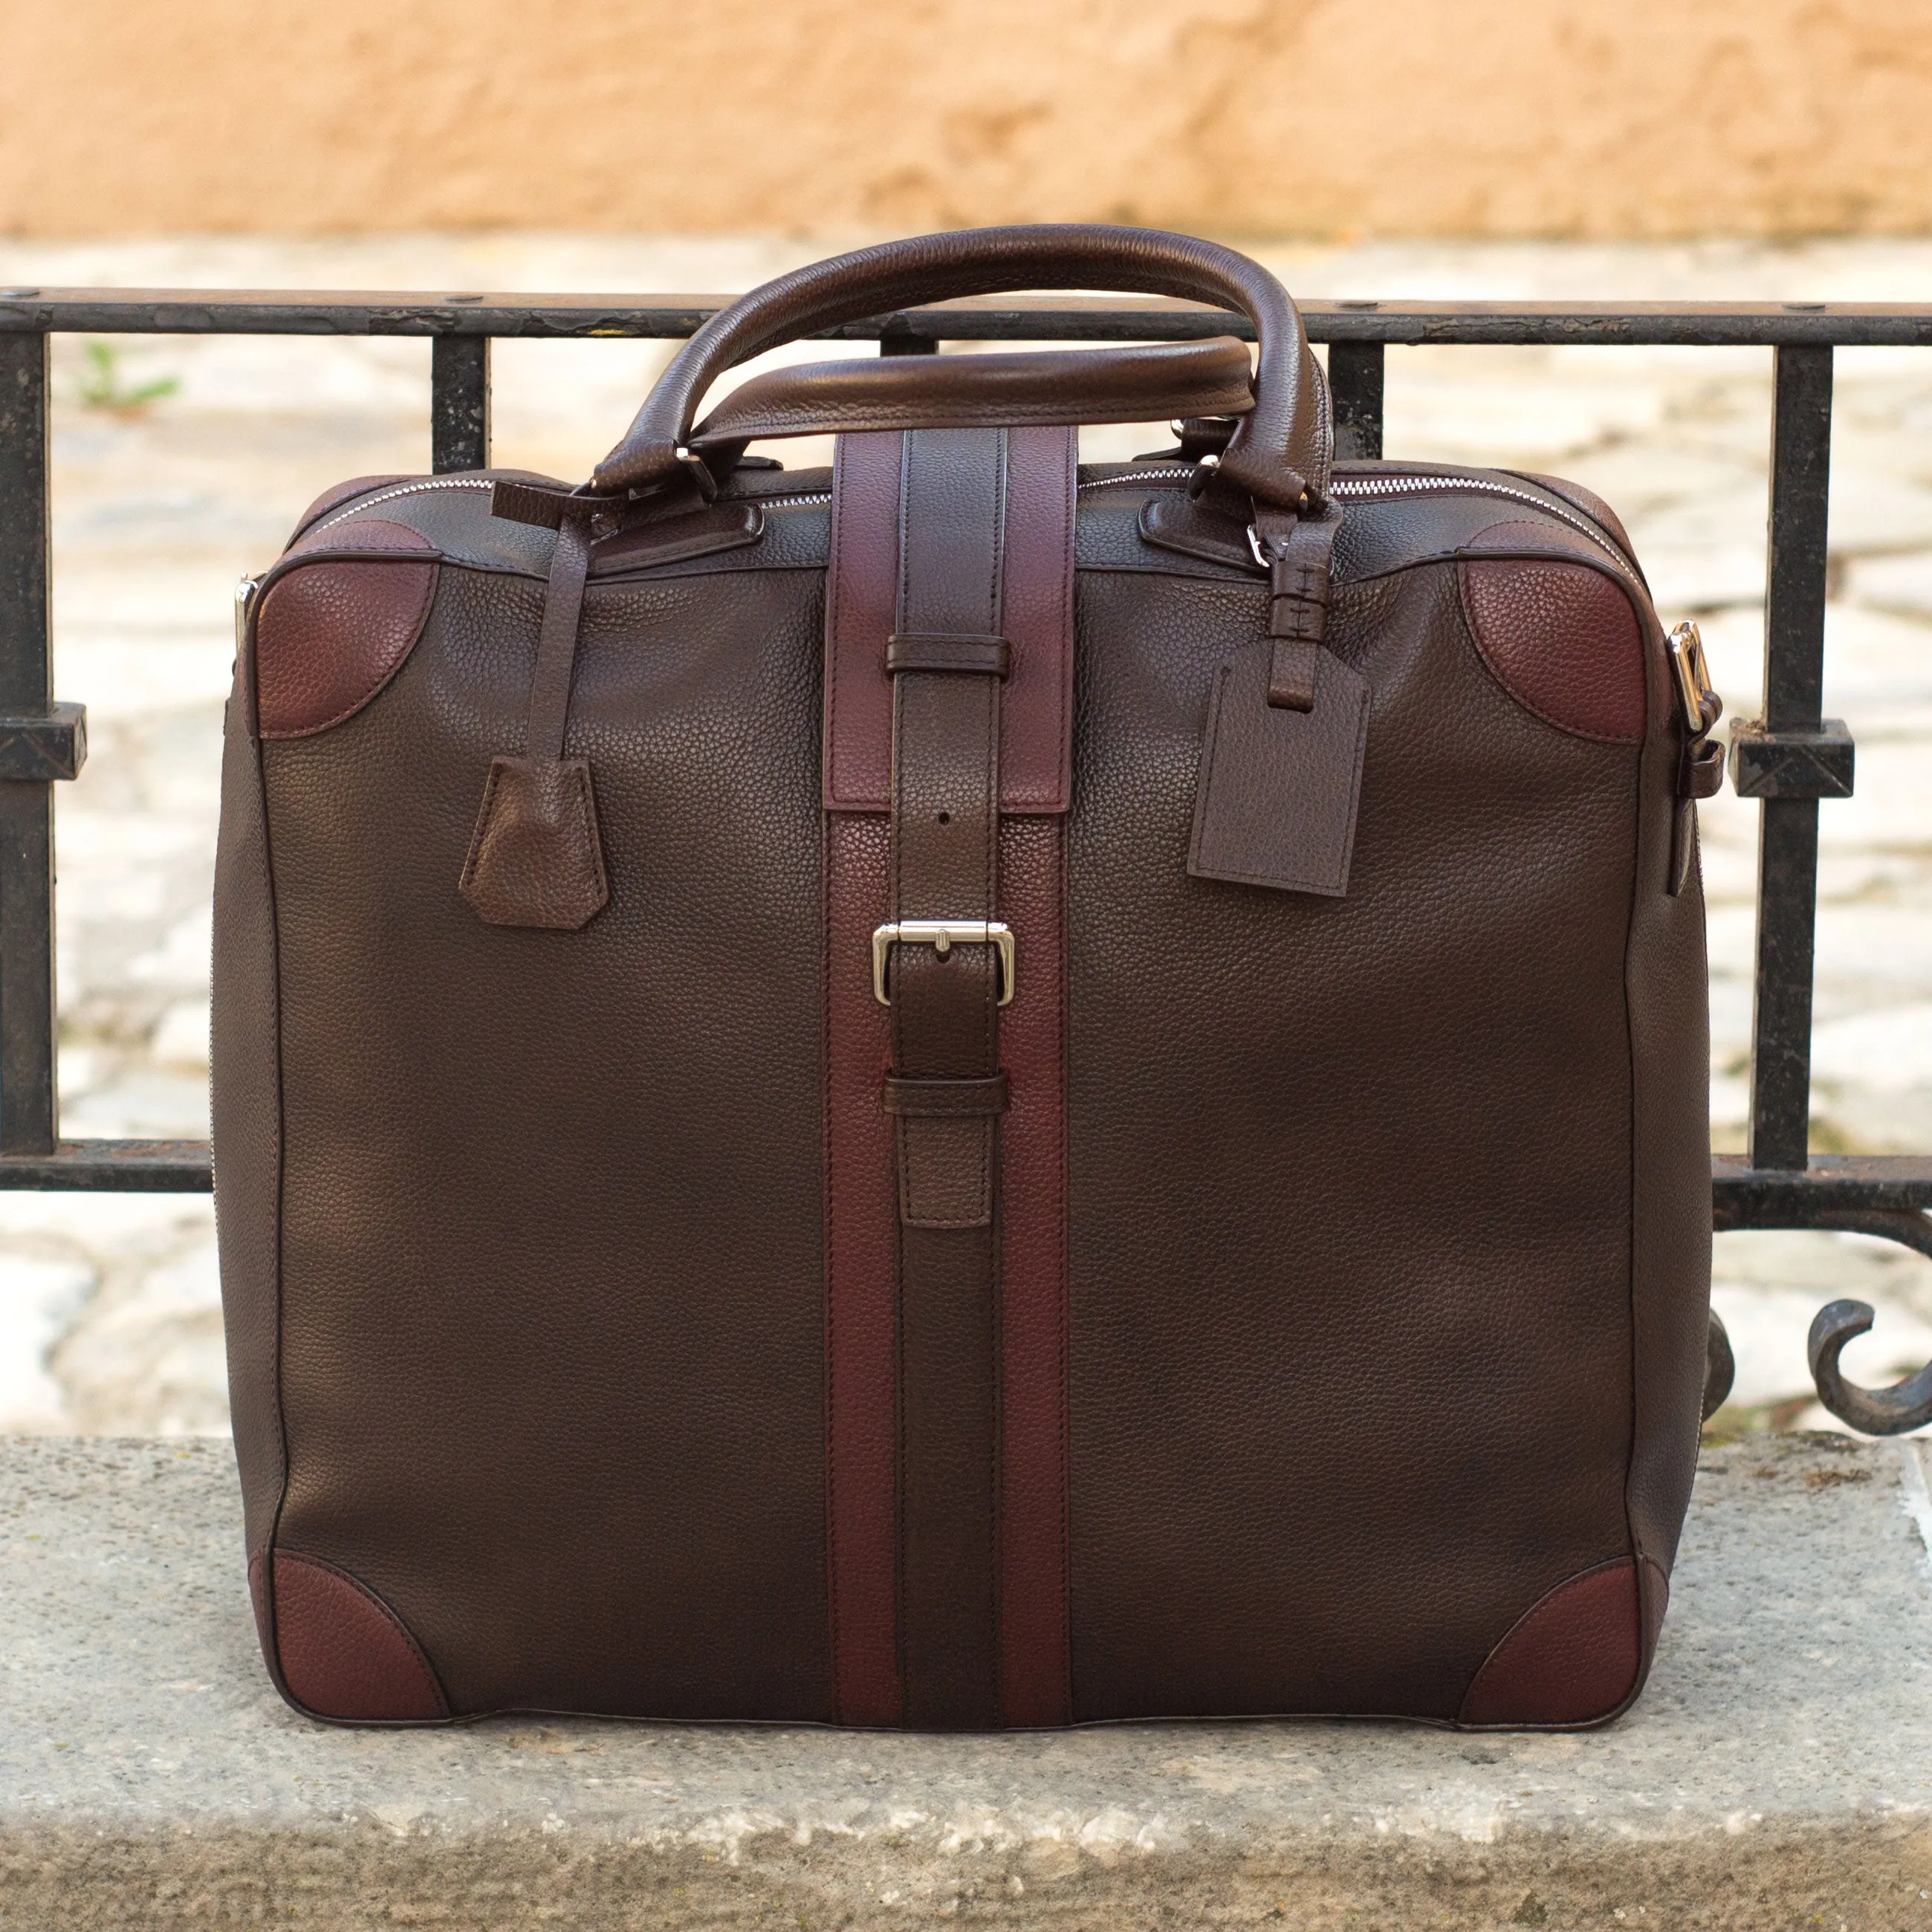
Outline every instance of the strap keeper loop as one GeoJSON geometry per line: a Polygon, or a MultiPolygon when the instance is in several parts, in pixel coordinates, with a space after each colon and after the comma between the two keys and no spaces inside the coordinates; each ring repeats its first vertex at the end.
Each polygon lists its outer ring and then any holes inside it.
{"type": "Polygon", "coordinates": [[[1004,1071],[981,1078],[915,1078],[888,1074],[884,1081],[883,1103],[885,1112],[898,1115],[932,1118],[973,1118],[995,1116],[1006,1111],[1009,1102],[1007,1077],[1004,1071]]]}
{"type": "Polygon", "coordinates": [[[1010,674],[1011,646],[1005,638],[980,634],[896,633],[887,640],[886,669],[890,676],[906,673],[957,673],[992,676],[1004,680],[1010,674]]]}

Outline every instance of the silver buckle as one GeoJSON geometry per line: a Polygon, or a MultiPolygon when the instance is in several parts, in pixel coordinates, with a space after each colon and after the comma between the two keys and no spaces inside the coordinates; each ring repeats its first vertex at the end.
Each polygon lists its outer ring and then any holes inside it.
{"type": "Polygon", "coordinates": [[[997,1004],[1002,1007],[1011,1002],[1015,987],[1015,940],[1010,928],[1004,923],[986,920],[916,920],[890,922],[878,927],[872,935],[872,967],[874,994],[880,1004],[889,1006],[888,968],[892,946],[898,943],[931,944],[942,958],[955,944],[992,944],[996,949],[1000,988],[997,1004]]]}
{"type": "Polygon", "coordinates": [[[1678,623],[1669,634],[1667,645],[1676,680],[1687,733],[1694,739],[1709,730],[1722,715],[1724,706],[1712,684],[1699,628],[1694,620],[1678,623]]]}

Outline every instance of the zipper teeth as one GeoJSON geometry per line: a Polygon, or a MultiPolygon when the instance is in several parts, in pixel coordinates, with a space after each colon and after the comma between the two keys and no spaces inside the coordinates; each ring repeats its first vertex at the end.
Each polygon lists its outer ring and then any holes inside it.
{"type": "Polygon", "coordinates": [[[1486,480],[1439,476],[1413,476],[1403,478],[1338,479],[1332,486],[1334,494],[1372,496],[1396,496],[1412,490],[1449,491],[1467,490],[1502,497],[1522,502],[1558,519],[1592,541],[1622,568],[1628,568],[1628,562],[1617,545],[1582,516],[1517,488],[1486,480]]]}
{"type": "Polygon", "coordinates": [[[1080,483],[1077,488],[1082,491],[1141,484],[1151,479],[1189,479],[1195,474],[1193,467],[1175,466],[1150,466],[1129,474],[1091,479],[1080,483]]]}
{"type": "MultiPolygon", "coordinates": [[[[1393,497],[1415,492],[1464,491],[1498,496],[1520,502],[1554,517],[1585,536],[1627,569],[1627,561],[1614,543],[1583,518],[1520,489],[1479,478],[1421,475],[1384,478],[1337,478],[1331,484],[1331,494],[1338,497],[1393,497]]],[[[435,478],[390,487],[324,519],[304,534],[315,536],[380,503],[412,494],[440,490],[493,488],[492,482],[470,478],[435,478]]],[[[1194,475],[1192,466],[1152,467],[1130,474],[1089,480],[1078,485],[1081,491],[1143,484],[1150,481],[1185,480],[1194,475]]],[[[821,490],[766,498],[745,498],[764,511],[830,503],[831,492],[821,490]]]]}
{"type": "Polygon", "coordinates": [[[730,500],[734,502],[753,505],[761,510],[829,504],[831,500],[831,491],[826,490],[766,498],[752,496],[730,500]]]}
{"type": "Polygon", "coordinates": [[[389,488],[358,500],[352,505],[326,518],[303,533],[306,536],[314,536],[380,503],[413,494],[439,490],[494,488],[494,483],[480,479],[452,478],[427,479],[389,488]]]}
{"type": "MultiPolygon", "coordinates": [[[[1482,479],[1443,476],[1412,475],[1399,477],[1334,479],[1330,489],[1335,497],[1392,497],[1414,493],[1465,491],[1503,497],[1526,504],[1557,518],[1585,536],[1628,572],[1629,563],[1616,544],[1582,517],[1518,488],[1482,479]]],[[[1190,479],[1194,472],[1191,467],[1150,468],[1135,473],[1090,480],[1078,485],[1082,490],[1135,485],[1151,479],[1190,479]]]]}

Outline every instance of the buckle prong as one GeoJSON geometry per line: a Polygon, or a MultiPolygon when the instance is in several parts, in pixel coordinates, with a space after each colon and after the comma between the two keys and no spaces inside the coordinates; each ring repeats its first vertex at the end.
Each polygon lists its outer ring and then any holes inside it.
{"type": "Polygon", "coordinates": [[[946,958],[954,944],[990,944],[995,948],[999,985],[998,1005],[1010,1004],[1015,989],[1016,955],[1014,937],[1008,926],[997,921],[956,920],[912,920],[889,922],[877,928],[872,936],[872,974],[874,997],[881,1005],[891,1005],[887,976],[892,948],[896,943],[930,944],[940,958],[946,958]]]}

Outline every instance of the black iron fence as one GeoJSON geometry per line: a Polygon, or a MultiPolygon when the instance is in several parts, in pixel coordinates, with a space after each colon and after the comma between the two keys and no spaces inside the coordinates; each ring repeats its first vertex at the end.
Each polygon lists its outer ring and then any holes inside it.
{"type": "MultiPolygon", "coordinates": [[[[1763,714],[1732,754],[1733,778],[1762,810],[1748,1151],[1713,1160],[1717,1228],[1826,1228],[1880,1235],[1932,1255],[1932,1156],[1809,1156],[1810,1065],[1819,802],[1851,793],[1853,748],[1841,725],[1821,716],[1834,350],[1839,346],[1932,346],[1932,306],[1806,303],[1699,304],[1415,303],[1360,301],[1304,304],[1310,334],[1328,345],[1340,454],[1381,456],[1384,346],[1391,344],[1746,346],[1770,349],[1774,364],[1763,714]]],[[[493,338],[686,338],[728,298],[709,296],[614,298],[0,288],[0,1188],[206,1192],[212,1186],[208,1146],[197,1142],[61,1140],[56,1118],[52,791],[85,758],[84,710],[54,701],[50,626],[48,342],[53,333],[380,335],[430,338],[432,463],[438,472],[484,467],[490,459],[490,343],[493,338]]],[[[878,341],[881,353],[930,352],[943,340],[1173,340],[1252,332],[1244,319],[1186,303],[1085,298],[996,298],[908,310],[842,326],[832,337],[878,341]]],[[[1872,1319],[1862,1304],[1834,1302],[1813,1328],[1811,1362],[1827,1405],[1860,1428],[1888,1432],[1932,1420],[1932,1368],[1894,1392],[1863,1392],[1838,1377],[1838,1351],[1872,1319]]]]}

